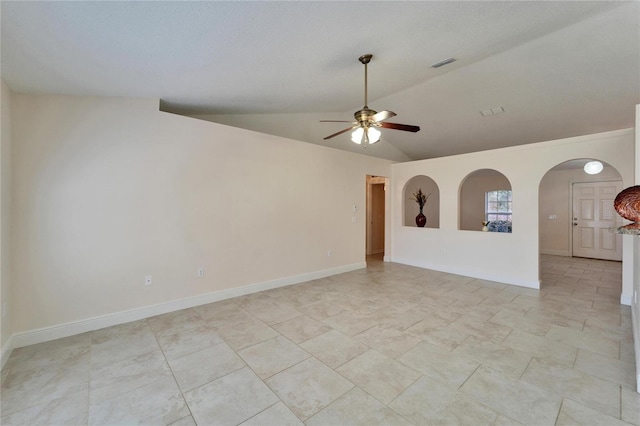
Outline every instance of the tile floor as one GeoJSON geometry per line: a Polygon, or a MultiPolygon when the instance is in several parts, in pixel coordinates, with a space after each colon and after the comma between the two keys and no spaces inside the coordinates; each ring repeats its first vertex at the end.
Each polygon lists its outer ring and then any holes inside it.
{"type": "Polygon", "coordinates": [[[2,425],[79,425],[148,424],[181,425],[378,425],[506,425],[627,424],[640,425],[640,395],[634,391],[635,372],[630,310],[619,304],[621,264],[614,262],[547,256],[542,256],[543,288],[539,291],[369,259],[369,268],[289,287],[276,289],[15,350],[2,371],[2,425]]]}

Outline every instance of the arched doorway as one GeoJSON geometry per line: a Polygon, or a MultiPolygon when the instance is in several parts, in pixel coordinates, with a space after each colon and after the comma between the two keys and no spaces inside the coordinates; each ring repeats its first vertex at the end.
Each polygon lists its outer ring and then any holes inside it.
{"type": "Polygon", "coordinates": [[[620,236],[609,231],[619,220],[612,204],[616,195],[622,188],[622,177],[614,167],[602,162],[603,168],[598,174],[589,174],[585,172],[584,165],[593,159],[574,159],[557,165],[549,170],[542,179],[539,186],[539,241],[541,254],[622,261],[622,242],[620,236]]]}
{"type": "Polygon", "coordinates": [[[602,170],[596,174],[585,173],[584,165],[593,159],[573,159],[559,164],[548,170],[539,183],[539,239],[541,288],[564,297],[579,298],[600,303],[610,303],[619,301],[622,294],[622,245],[621,236],[609,230],[619,221],[613,207],[613,201],[622,186],[622,177],[618,170],[604,162],[602,170]]]}

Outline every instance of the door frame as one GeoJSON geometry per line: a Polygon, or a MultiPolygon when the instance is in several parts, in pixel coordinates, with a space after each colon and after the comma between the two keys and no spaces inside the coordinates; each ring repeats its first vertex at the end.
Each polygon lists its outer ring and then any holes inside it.
{"type": "Polygon", "coordinates": [[[389,180],[387,177],[371,175],[366,175],[366,210],[365,219],[366,223],[365,246],[365,256],[369,255],[372,251],[371,244],[371,240],[372,230],[370,224],[371,224],[372,210],[372,185],[382,184],[384,185],[385,197],[384,203],[385,225],[385,230],[383,236],[384,257],[386,258],[388,254],[387,249],[388,216],[389,212],[388,206],[389,196],[388,192],[389,186],[389,180]]]}

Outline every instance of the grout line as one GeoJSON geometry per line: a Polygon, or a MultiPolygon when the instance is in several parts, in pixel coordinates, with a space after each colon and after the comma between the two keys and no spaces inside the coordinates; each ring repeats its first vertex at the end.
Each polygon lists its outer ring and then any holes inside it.
{"type": "MultiPolygon", "coordinates": [[[[465,380],[461,385],[456,388],[456,392],[461,391],[461,389],[467,382],[483,365],[482,363],[478,363],[478,366],[474,370],[465,380]]],[[[475,398],[474,399],[475,401],[475,398]]]]}
{"type": "Polygon", "coordinates": [[[565,398],[563,397],[559,408],[556,417],[556,421],[554,422],[554,426],[557,426],[557,423],[559,419],[559,414],[561,413],[565,398]]]}
{"type": "Polygon", "coordinates": [[[620,394],[620,402],[619,407],[620,405],[619,415],[618,419],[622,420],[622,403],[623,405],[622,398],[622,385],[619,386],[620,394]]]}
{"type": "MultiPolygon", "coordinates": [[[[174,380],[175,385],[180,393],[180,394],[189,413],[195,424],[195,418],[187,401],[183,390],[179,384],[174,372],[162,346],[158,340],[156,333],[150,323],[146,320],[147,321],[150,329],[162,354],[166,364],[174,380]]],[[[197,311],[193,311],[202,319],[197,311]]]]}

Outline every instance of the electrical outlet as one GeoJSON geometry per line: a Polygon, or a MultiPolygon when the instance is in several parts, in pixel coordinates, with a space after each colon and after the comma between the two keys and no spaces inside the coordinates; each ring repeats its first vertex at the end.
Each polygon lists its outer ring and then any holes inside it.
{"type": "Polygon", "coordinates": [[[5,318],[7,316],[8,312],[8,304],[7,302],[3,302],[2,307],[2,318],[5,318]]]}
{"type": "Polygon", "coordinates": [[[200,277],[204,277],[204,267],[202,266],[198,268],[197,273],[197,277],[202,278],[200,277]]]}
{"type": "Polygon", "coordinates": [[[332,255],[332,250],[328,250],[327,253],[327,257],[331,257],[332,255]]]}
{"type": "Polygon", "coordinates": [[[152,276],[150,275],[146,275],[145,278],[145,286],[149,286],[152,285],[152,276]]]}

